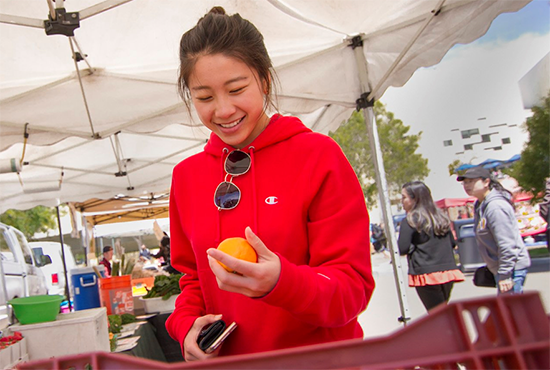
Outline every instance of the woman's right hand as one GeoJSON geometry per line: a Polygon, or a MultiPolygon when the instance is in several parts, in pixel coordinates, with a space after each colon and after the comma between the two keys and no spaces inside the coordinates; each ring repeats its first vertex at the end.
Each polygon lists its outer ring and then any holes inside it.
{"type": "Polygon", "coordinates": [[[218,356],[219,351],[221,347],[212,353],[207,354],[200,349],[197,343],[197,339],[200,333],[204,327],[222,318],[222,315],[215,315],[209,314],[196,319],[184,340],[184,357],[187,362],[207,359],[218,356]]]}

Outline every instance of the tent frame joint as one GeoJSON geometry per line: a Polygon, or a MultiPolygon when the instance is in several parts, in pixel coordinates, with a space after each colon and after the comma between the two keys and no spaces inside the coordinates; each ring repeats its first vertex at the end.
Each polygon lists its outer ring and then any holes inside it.
{"type": "Polygon", "coordinates": [[[349,39],[350,44],[348,46],[352,47],[352,49],[354,49],[358,47],[363,47],[363,40],[361,35],[357,35],[349,39]]]}
{"type": "Polygon", "coordinates": [[[361,97],[356,100],[356,111],[361,111],[359,110],[364,109],[375,106],[374,105],[374,99],[368,100],[368,95],[369,97],[370,92],[366,92],[361,94],[361,97]]]}
{"type": "Polygon", "coordinates": [[[80,27],[80,17],[78,12],[68,12],[63,8],[56,8],[55,11],[55,18],[48,14],[48,19],[44,21],[44,28],[47,36],[54,35],[64,35],[68,37],[74,36],[74,30],[80,27]]]}

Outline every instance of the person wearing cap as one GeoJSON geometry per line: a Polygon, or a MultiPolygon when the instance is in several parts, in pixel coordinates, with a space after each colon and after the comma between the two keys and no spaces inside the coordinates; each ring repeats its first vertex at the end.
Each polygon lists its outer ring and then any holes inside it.
{"type": "Polygon", "coordinates": [[[114,251],[112,247],[110,246],[105,246],[103,249],[103,258],[99,263],[99,264],[104,266],[105,267],[105,271],[106,277],[110,277],[111,275],[112,268],[110,260],[111,261],[112,260],[114,251]]]}
{"type": "Polygon", "coordinates": [[[474,225],[476,241],[482,258],[495,277],[499,294],[506,293],[522,293],[528,267],[531,263],[529,255],[520,233],[515,214],[512,198],[512,194],[493,178],[489,170],[481,167],[476,167],[467,170],[464,174],[457,177],[457,181],[462,182],[465,192],[469,195],[477,198],[474,207],[474,225]]]}

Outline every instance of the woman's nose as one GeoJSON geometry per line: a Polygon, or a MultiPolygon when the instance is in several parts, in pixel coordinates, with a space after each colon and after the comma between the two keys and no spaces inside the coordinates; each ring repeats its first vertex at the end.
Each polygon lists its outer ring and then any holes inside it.
{"type": "Polygon", "coordinates": [[[217,99],[216,109],[215,113],[217,117],[222,118],[226,118],[230,117],[235,113],[236,109],[230,99],[223,97],[225,98],[221,98],[217,99]]]}

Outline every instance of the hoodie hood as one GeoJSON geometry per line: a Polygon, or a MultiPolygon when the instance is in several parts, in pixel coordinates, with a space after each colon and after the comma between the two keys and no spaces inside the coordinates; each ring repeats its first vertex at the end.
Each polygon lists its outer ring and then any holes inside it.
{"type": "MultiPolygon", "coordinates": [[[[307,128],[297,117],[287,117],[277,114],[270,119],[269,124],[251,144],[239,150],[249,153],[251,160],[250,170],[250,175],[252,179],[252,199],[256,199],[257,188],[255,153],[267,147],[274,145],[290,138],[298,134],[311,132],[311,129],[307,128]]],[[[224,168],[224,161],[228,154],[235,149],[221,140],[216,134],[212,133],[208,142],[204,150],[207,155],[211,155],[219,159],[220,181],[227,181],[227,177],[224,168]]],[[[253,225],[255,233],[258,229],[258,206],[254,201],[253,208],[253,212],[254,218],[253,225]]],[[[221,242],[221,215],[222,209],[218,213],[216,242],[221,242]]]]}
{"type": "Polygon", "coordinates": [[[489,269],[494,275],[498,275],[500,280],[511,278],[514,269],[523,269],[529,267],[530,263],[529,256],[520,234],[510,194],[494,189],[490,191],[482,202],[477,201],[475,205],[475,214],[474,218],[476,239],[480,254],[489,269]]]}
{"type": "MultiPolygon", "coordinates": [[[[285,140],[300,133],[311,132],[297,117],[287,117],[277,114],[276,114],[271,118],[269,123],[262,133],[246,148],[242,148],[241,151],[249,152],[251,147],[256,152],[264,148],[285,140]]],[[[215,134],[211,133],[209,140],[204,149],[206,153],[219,157],[235,149],[224,142],[215,134]]]]}
{"type": "Polygon", "coordinates": [[[511,204],[511,196],[508,192],[500,191],[490,191],[487,195],[482,203],[482,206],[496,200],[504,200],[511,204]]]}

